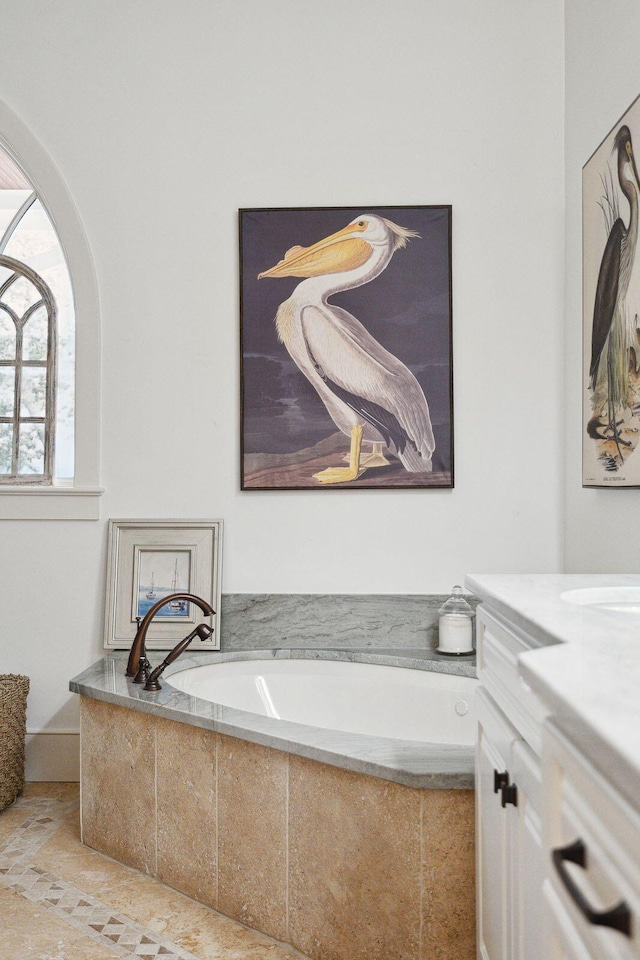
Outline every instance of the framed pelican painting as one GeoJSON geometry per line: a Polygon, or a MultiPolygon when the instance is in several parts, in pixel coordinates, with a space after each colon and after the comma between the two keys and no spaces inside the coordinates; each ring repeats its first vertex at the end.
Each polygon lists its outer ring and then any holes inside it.
{"type": "Polygon", "coordinates": [[[640,186],[636,151],[640,151],[640,101],[639,97],[614,126],[583,168],[583,485],[603,487],[640,487],[640,347],[640,272],[637,253],[640,186]]]}
{"type": "Polygon", "coordinates": [[[453,487],[451,206],[404,207],[244,209],[240,211],[241,297],[241,477],[244,490],[309,489],[322,490],[453,487]]]}

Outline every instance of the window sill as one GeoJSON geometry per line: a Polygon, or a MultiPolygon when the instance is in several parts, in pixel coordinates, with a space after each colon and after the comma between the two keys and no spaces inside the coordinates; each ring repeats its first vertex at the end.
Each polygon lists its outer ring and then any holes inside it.
{"type": "Polygon", "coordinates": [[[100,499],[104,490],[98,487],[82,487],[62,486],[44,487],[26,486],[4,487],[0,486],[0,520],[98,520],[100,515],[100,499]]]}

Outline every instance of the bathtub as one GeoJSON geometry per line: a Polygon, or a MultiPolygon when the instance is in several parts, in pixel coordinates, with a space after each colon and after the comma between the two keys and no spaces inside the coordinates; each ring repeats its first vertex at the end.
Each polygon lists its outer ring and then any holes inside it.
{"type": "Polygon", "coordinates": [[[471,663],[450,665],[409,650],[403,658],[378,652],[273,650],[191,654],[167,668],[160,691],[147,691],[124,676],[127,653],[110,654],[70,683],[81,699],[82,842],[119,861],[151,875],[197,901],[297,949],[313,960],[338,960],[439,957],[443,960],[471,960],[475,957],[474,828],[474,678],[441,671],[473,671],[471,663]]]}
{"type": "Polygon", "coordinates": [[[167,678],[167,683],[186,694],[213,703],[267,717],[347,733],[434,744],[473,745],[475,734],[474,694],[477,681],[472,678],[385,665],[321,660],[265,660],[255,659],[209,664],[179,671],[167,678]]]}
{"type": "Polygon", "coordinates": [[[146,691],[124,676],[125,653],[110,654],[70,682],[70,689],[83,697],[104,700],[118,706],[222,734],[421,789],[471,789],[474,785],[475,749],[475,667],[468,663],[442,663],[408,650],[403,656],[375,651],[309,651],[281,648],[267,651],[238,651],[213,654],[192,651],[166,669],[159,692],[146,691]]]}

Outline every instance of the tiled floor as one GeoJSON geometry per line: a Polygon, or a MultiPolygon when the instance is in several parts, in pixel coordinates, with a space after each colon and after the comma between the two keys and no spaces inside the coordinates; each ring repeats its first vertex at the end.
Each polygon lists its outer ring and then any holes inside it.
{"type": "Polygon", "coordinates": [[[107,960],[114,957],[179,960],[304,960],[301,953],[246,928],[134,870],[121,865],[80,844],[78,784],[27,784],[24,794],[0,815],[0,960],[107,960]]]}

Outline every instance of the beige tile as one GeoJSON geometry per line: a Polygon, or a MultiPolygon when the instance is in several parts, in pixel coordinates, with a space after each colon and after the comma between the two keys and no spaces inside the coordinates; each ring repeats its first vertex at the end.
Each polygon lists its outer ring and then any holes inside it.
{"type": "Polygon", "coordinates": [[[24,821],[29,815],[29,809],[23,804],[15,803],[0,812],[0,844],[2,844],[24,821]]]}
{"type": "Polygon", "coordinates": [[[77,929],[67,924],[50,911],[28,901],[14,891],[0,888],[0,960],[113,960],[113,952],[79,933],[77,929]]]}
{"type": "Polygon", "coordinates": [[[53,861],[58,857],[81,856],[87,853],[87,847],[82,844],[80,837],[80,814],[79,809],[75,808],[66,813],[61,819],[60,825],[52,836],[40,849],[39,856],[44,856],[53,861]]]}
{"type": "Polygon", "coordinates": [[[212,911],[208,911],[209,915],[198,926],[194,926],[191,931],[180,935],[172,941],[205,960],[306,960],[299,952],[282,943],[278,943],[263,935],[212,911]]]}
{"type": "MultiPolygon", "coordinates": [[[[52,953],[39,951],[33,955],[33,960],[114,960],[114,953],[110,948],[89,937],[82,936],[77,939],[64,944],[63,950],[52,953]]],[[[21,956],[21,960],[31,960],[31,958],[21,956]]]]}
{"type": "Polygon", "coordinates": [[[422,960],[473,960],[475,956],[475,847],[474,792],[466,790],[424,791],[423,807],[423,913],[422,960]]]}
{"type": "Polygon", "coordinates": [[[47,797],[45,793],[39,793],[35,796],[27,797],[18,801],[10,807],[0,813],[0,844],[31,815],[35,809],[30,800],[39,799],[49,799],[54,800],[54,816],[61,816],[61,824],[53,838],[72,836],[79,842],[79,810],[77,800],[78,789],[76,784],[76,797],[47,797]],[[56,811],[55,806],[56,799],[60,801],[60,807],[56,811]]]}
{"type": "Polygon", "coordinates": [[[122,862],[149,873],[155,872],[156,863],[155,804],[155,717],[84,697],[81,701],[81,725],[83,842],[122,862]]]}
{"type": "Polygon", "coordinates": [[[203,903],[215,908],[217,897],[216,733],[195,727],[160,719],[157,725],[157,874],[162,881],[203,903]]]}
{"type": "Polygon", "coordinates": [[[419,953],[420,919],[420,792],[397,784],[292,756],[290,765],[289,808],[289,942],[319,960],[417,960],[419,953]]]}
{"type": "Polygon", "coordinates": [[[218,907],[223,913],[281,940],[286,940],[286,859],[287,755],[282,752],[221,735],[218,750],[218,907]]]}
{"type": "Polygon", "coordinates": [[[178,937],[196,929],[211,912],[209,908],[196,902],[152,878],[139,875],[129,882],[113,885],[106,889],[100,899],[118,912],[123,913],[156,935],[174,941],[178,937]]]}
{"type": "MultiPolygon", "coordinates": [[[[40,799],[58,800],[65,804],[73,804],[78,802],[79,796],[79,784],[49,783],[26,783],[24,795],[17,799],[15,803],[0,812],[0,844],[4,841],[13,831],[31,815],[33,807],[29,801],[40,799]]],[[[77,834],[79,830],[79,816],[77,808],[71,810],[65,817],[65,829],[74,828],[77,834]]]]}
{"type": "Polygon", "coordinates": [[[38,866],[88,894],[107,903],[114,909],[120,909],[129,902],[125,889],[130,888],[132,884],[141,883],[149,879],[145,874],[121,864],[85,847],[84,854],[71,853],[66,856],[58,850],[54,853],[44,850],[38,854],[37,861],[38,866]]]}

